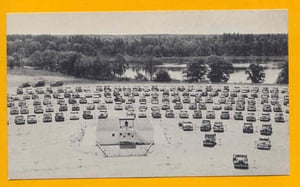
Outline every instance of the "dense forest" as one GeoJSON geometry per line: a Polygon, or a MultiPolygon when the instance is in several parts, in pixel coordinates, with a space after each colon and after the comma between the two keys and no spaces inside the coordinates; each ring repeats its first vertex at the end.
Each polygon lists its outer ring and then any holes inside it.
{"type": "Polygon", "coordinates": [[[7,35],[7,64],[9,68],[29,66],[45,69],[51,71],[56,71],[75,76],[105,80],[105,79],[120,78],[129,65],[137,65],[147,70],[151,78],[155,71],[154,66],[159,62],[155,59],[160,59],[172,57],[182,57],[187,58],[216,56],[219,57],[237,56],[241,57],[263,57],[288,56],[288,38],[287,34],[261,34],[257,35],[251,34],[223,34],[221,35],[121,35],[117,36],[111,35],[16,35],[7,35]]]}

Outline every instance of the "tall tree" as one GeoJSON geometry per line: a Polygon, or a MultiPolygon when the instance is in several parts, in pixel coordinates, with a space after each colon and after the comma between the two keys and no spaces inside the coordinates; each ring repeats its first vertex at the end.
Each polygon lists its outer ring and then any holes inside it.
{"type": "Polygon", "coordinates": [[[249,75],[248,76],[247,79],[249,80],[250,79],[252,83],[262,83],[264,81],[265,75],[263,66],[259,64],[253,63],[252,64],[251,63],[247,69],[246,69],[245,73],[249,75]]]}
{"type": "Polygon", "coordinates": [[[165,70],[161,70],[163,69],[159,70],[156,74],[154,81],[163,82],[168,82],[172,80],[170,77],[169,73],[165,70]]]}
{"type": "Polygon", "coordinates": [[[219,82],[226,82],[229,80],[231,72],[232,74],[234,69],[232,63],[225,61],[224,58],[218,57],[212,57],[214,58],[209,58],[209,66],[210,70],[208,74],[208,79],[209,77],[210,81],[214,83],[219,82]]]}
{"type": "Polygon", "coordinates": [[[276,82],[279,84],[288,84],[289,80],[288,74],[289,76],[288,67],[288,63],[286,62],[282,67],[282,68],[279,74],[276,82]]]}
{"type": "Polygon", "coordinates": [[[152,57],[146,57],[146,59],[144,61],[144,68],[146,73],[149,74],[150,79],[152,82],[153,78],[153,74],[155,73],[156,69],[155,65],[156,65],[152,57]]]}
{"type": "Polygon", "coordinates": [[[120,54],[116,55],[116,56],[113,62],[113,68],[112,66],[113,73],[118,75],[120,77],[122,76],[124,72],[128,69],[128,64],[125,58],[120,54]]]}
{"type": "Polygon", "coordinates": [[[197,62],[188,63],[187,66],[186,70],[183,71],[184,77],[186,77],[189,82],[198,82],[202,80],[207,72],[208,68],[204,60],[200,60],[197,62]]]}

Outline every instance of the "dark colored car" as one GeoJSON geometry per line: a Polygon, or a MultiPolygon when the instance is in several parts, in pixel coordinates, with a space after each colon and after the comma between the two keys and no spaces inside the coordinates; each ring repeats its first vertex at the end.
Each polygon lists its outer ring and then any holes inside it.
{"type": "Polygon", "coordinates": [[[92,115],[91,111],[83,111],[83,119],[93,119],[93,115],[92,115]]]}
{"type": "Polygon", "coordinates": [[[64,113],[59,112],[61,113],[55,113],[55,120],[56,122],[60,122],[65,120],[65,118],[63,114],[64,113]]]}
{"type": "Polygon", "coordinates": [[[200,131],[211,131],[211,121],[209,120],[202,120],[201,126],[200,127],[200,131]]]}
{"type": "Polygon", "coordinates": [[[216,144],[216,134],[214,133],[210,134],[206,134],[204,135],[203,146],[206,147],[214,147],[216,144]]]}
{"type": "Polygon", "coordinates": [[[248,167],[248,160],[247,155],[235,154],[233,156],[233,164],[235,169],[248,169],[249,165],[248,167]]]}
{"type": "Polygon", "coordinates": [[[243,128],[243,133],[253,133],[254,131],[253,124],[251,123],[244,123],[243,128]]]}

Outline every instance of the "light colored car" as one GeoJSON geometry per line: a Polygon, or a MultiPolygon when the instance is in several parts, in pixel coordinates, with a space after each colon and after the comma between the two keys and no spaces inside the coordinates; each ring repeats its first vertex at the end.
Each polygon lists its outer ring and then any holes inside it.
{"type": "Polygon", "coordinates": [[[257,149],[266,150],[270,150],[271,148],[271,142],[269,138],[270,137],[260,137],[259,140],[258,140],[256,145],[257,149]]]}
{"type": "Polygon", "coordinates": [[[260,121],[265,122],[269,122],[271,120],[270,113],[262,113],[260,117],[260,121]]]}
{"type": "Polygon", "coordinates": [[[168,118],[175,118],[175,114],[173,110],[166,110],[165,117],[168,118]]]}
{"type": "Polygon", "coordinates": [[[147,118],[147,113],[145,112],[142,112],[138,113],[138,118],[147,118]]]}
{"type": "Polygon", "coordinates": [[[25,124],[25,120],[23,115],[19,115],[15,116],[15,117],[14,121],[16,125],[21,125],[25,124]]]}
{"type": "Polygon", "coordinates": [[[213,129],[214,132],[224,132],[224,127],[223,122],[219,121],[220,122],[214,122],[213,129]]]}
{"type": "Polygon", "coordinates": [[[27,118],[27,123],[30,124],[36,124],[37,122],[36,115],[28,115],[27,118]]]}
{"type": "Polygon", "coordinates": [[[50,113],[47,113],[43,114],[43,122],[52,122],[52,114],[50,113]]]}
{"type": "Polygon", "coordinates": [[[183,131],[193,131],[193,125],[191,121],[185,121],[183,122],[182,123],[182,127],[183,131]]]}
{"type": "Polygon", "coordinates": [[[188,111],[184,110],[181,110],[179,113],[179,118],[189,118],[189,114],[188,111]]]}
{"type": "Polygon", "coordinates": [[[80,118],[79,112],[75,111],[71,111],[73,112],[70,112],[70,118],[68,119],[73,120],[79,120],[80,118]]]}

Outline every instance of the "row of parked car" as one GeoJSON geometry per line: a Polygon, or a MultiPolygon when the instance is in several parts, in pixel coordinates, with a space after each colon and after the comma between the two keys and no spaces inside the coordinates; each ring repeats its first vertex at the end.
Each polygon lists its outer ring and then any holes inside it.
{"type": "MultiPolygon", "coordinates": [[[[10,109],[10,115],[26,114],[31,115],[30,119],[34,118],[34,114],[50,113],[54,112],[54,108],[60,109],[55,115],[55,120],[59,121],[65,117],[63,112],[68,111],[69,106],[71,105],[70,119],[79,119],[77,111],[81,110],[84,105],[83,119],[91,119],[89,110],[95,110],[95,104],[100,112],[98,118],[105,118],[108,116],[107,109],[107,105],[114,103],[114,110],[127,110],[126,115],[142,118],[148,117],[147,111],[149,99],[151,102],[151,116],[154,118],[162,118],[161,110],[165,110],[165,118],[176,118],[178,112],[178,118],[188,118],[191,116],[196,119],[204,118],[203,110],[207,110],[205,115],[206,119],[215,119],[216,115],[215,111],[221,110],[220,119],[231,119],[230,111],[235,110],[233,117],[236,120],[244,120],[243,112],[246,104],[248,113],[245,117],[246,121],[256,121],[256,116],[254,112],[257,110],[256,103],[258,97],[261,93],[261,100],[264,100],[263,107],[263,114],[259,117],[261,121],[271,121],[269,113],[276,112],[274,119],[275,122],[285,122],[282,112],[282,105],[279,103],[279,89],[275,87],[271,89],[265,86],[260,94],[258,87],[241,87],[230,88],[224,85],[223,89],[218,88],[214,88],[210,85],[200,88],[192,86],[179,86],[170,88],[154,86],[150,87],[148,86],[122,87],[118,86],[112,87],[108,85],[103,86],[99,85],[94,88],[96,89],[84,88],[78,86],[74,88],[66,86],[62,87],[59,81],[56,88],[52,85],[44,88],[38,87],[37,88],[20,86],[17,90],[17,95],[9,95],[8,100],[8,106],[10,109]],[[28,109],[31,102],[33,109],[33,113],[28,109]],[[139,106],[133,105],[138,98],[139,106]],[[269,94],[271,94],[271,103],[268,103],[269,94]],[[184,109],[186,104],[188,104],[188,109],[184,109]],[[138,107],[138,114],[135,112],[138,107]],[[208,107],[212,108],[207,111],[208,107]],[[192,115],[189,114],[191,109],[192,115]],[[173,104],[173,109],[170,108],[173,104]],[[183,97],[182,101],[180,95],[183,97]]],[[[288,106],[288,93],[287,89],[283,88],[280,93],[284,94],[283,105],[288,106]]],[[[48,114],[44,114],[45,122],[50,118],[48,114]]],[[[20,115],[16,121],[22,121],[20,115]]],[[[286,107],[286,112],[288,112],[288,107],[286,107]]]]}

